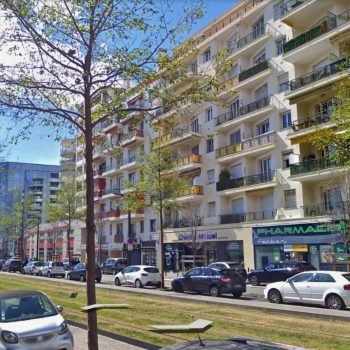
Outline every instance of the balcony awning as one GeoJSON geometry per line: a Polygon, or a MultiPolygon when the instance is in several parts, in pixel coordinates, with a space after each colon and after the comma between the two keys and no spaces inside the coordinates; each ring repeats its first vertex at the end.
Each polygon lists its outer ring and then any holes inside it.
{"type": "Polygon", "coordinates": [[[298,137],[294,138],[291,139],[291,144],[294,145],[306,142],[308,142],[310,138],[314,133],[310,133],[312,134],[302,135],[298,137]]]}

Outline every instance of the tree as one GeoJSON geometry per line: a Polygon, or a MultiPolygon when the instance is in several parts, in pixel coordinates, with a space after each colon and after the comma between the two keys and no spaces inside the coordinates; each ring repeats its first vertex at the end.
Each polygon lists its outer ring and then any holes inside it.
{"type": "Polygon", "coordinates": [[[70,259],[71,257],[70,242],[70,235],[72,231],[72,223],[76,220],[82,220],[86,214],[79,207],[79,200],[81,199],[81,195],[77,193],[76,183],[74,178],[68,178],[65,182],[61,183],[60,187],[56,194],[56,202],[48,205],[48,221],[54,223],[58,221],[64,222],[67,226],[67,244],[69,264],[69,269],[71,265],[70,259]]]}
{"type": "Polygon", "coordinates": [[[122,202],[126,210],[133,212],[146,208],[150,208],[157,214],[159,221],[160,239],[159,237],[160,259],[161,288],[164,288],[164,210],[172,208],[178,208],[179,206],[175,199],[185,193],[189,190],[189,180],[185,177],[180,177],[171,173],[171,152],[167,149],[157,148],[148,155],[145,155],[142,163],[139,181],[132,182],[126,182],[124,187],[129,190],[123,195],[122,202]]]}
{"type": "MultiPolygon", "coordinates": [[[[215,74],[198,71],[190,80],[187,90],[178,94],[173,94],[151,82],[166,81],[171,82],[177,79],[189,79],[185,71],[178,73],[187,55],[197,55],[195,40],[190,40],[173,50],[178,44],[181,33],[185,33],[193,21],[202,16],[202,11],[197,2],[188,0],[188,6],[184,6],[181,18],[176,14],[171,1],[135,0],[131,1],[105,0],[78,1],[72,0],[54,0],[47,2],[36,0],[21,1],[13,0],[2,0],[0,6],[3,12],[0,48],[10,59],[0,65],[0,116],[11,117],[17,126],[22,126],[22,132],[27,136],[32,125],[56,126],[58,130],[78,131],[85,146],[86,190],[86,215],[85,220],[87,233],[86,250],[88,263],[87,268],[87,304],[96,304],[95,283],[95,242],[93,168],[94,131],[99,124],[113,116],[125,117],[128,113],[139,111],[152,118],[153,112],[164,104],[168,108],[176,108],[177,104],[184,101],[196,102],[213,99],[213,86],[217,86],[217,76],[229,66],[228,62],[219,65],[219,60],[224,54],[219,54],[215,74]],[[150,97],[147,104],[141,107],[128,107],[125,103],[129,97],[145,92],[146,88],[150,90],[150,97]],[[155,106],[151,105],[155,98],[160,102],[155,106]],[[168,55],[162,49],[168,49],[168,55]]],[[[96,310],[88,312],[88,348],[98,350],[96,310]]]]}
{"type": "Polygon", "coordinates": [[[2,215],[1,220],[2,229],[7,237],[17,238],[17,253],[21,258],[22,264],[25,259],[25,255],[24,236],[25,232],[31,229],[37,225],[38,220],[40,220],[40,214],[34,208],[34,196],[30,193],[26,194],[25,192],[20,193],[14,189],[12,192],[13,202],[12,206],[9,210],[7,214],[2,215]]]}

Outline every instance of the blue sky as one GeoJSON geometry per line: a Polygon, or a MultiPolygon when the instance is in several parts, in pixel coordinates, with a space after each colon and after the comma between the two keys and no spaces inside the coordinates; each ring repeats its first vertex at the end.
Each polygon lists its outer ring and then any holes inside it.
{"type": "MultiPolygon", "coordinates": [[[[32,131],[31,137],[29,140],[19,141],[17,145],[8,147],[7,154],[5,154],[5,160],[10,161],[44,164],[58,165],[60,159],[59,155],[60,151],[60,146],[58,142],[54,140],[53,131],[48,128],[41,127],[32,131]]],[[[210,23],[215,19],[225,13],[229,9],[233,7],[239,0],[203,0],[205,12],[203,18],[199,20],[197,24],[192,28],[191,35],[195,33],[210,23]]],[[[176,5],[181,9],[184,0],[175,0],[176,5]]],[[[2,136],[1,129],[0,131],[0,137],[2,136]]]]}

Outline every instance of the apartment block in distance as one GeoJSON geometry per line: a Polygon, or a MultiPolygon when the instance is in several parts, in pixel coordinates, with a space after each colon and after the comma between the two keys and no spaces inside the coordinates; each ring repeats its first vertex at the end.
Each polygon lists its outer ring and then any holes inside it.
{"type": "MultiPolygon", "coordinates": [[[[12,207],[14,202],[14,190],[19,194],[23,193],[28,194],[30,191],[34,197],[34,208],[41,216],[41,223],[47,222],[47,204],[55,200],[56,193],[59,187],[59,175],[60,167],[54,165],[36,164],[13,162],[0,162],[0,169],[0,215],[10,213],[12,207]]],[[[2,232],[1,237],[2,242],[1,247],[1,254],[4,256],[12,256],[18,253],[17,240],[5,237],[2,232]]]]}
{"type": "MultiPolygon", "coordinates": [[[[234,63],[230,72],[221,80],[217,91],[219,102],[196,105],[187,104],[176,111],[178,118],[177,126],[170,131],[166,120],[174,111],[165,111],[157,118],[162,133],[155,141],[159,147],[171,145],[175,155],[174,170],[191,178],[191,190],[177,199],[183,207],[166,213],[165,249],[167,269],[174,270],[181,268],[181,255],[191,254],[193,222],[189,222],[188,212],[195,213],[199,244],[197,253],[205,256],[207,261],[224,260],[244,263],[247,268],[259,268],[280,260],[306,260],[319,269],[331,269],[330,252],[344,243],[341,225],[335,218],[333,209],[344,199],[335,180],[341,171],[327,160],[327,150],[319,151],[309,142],[309,135],[320,125],[327,127],[332,126],[332,110],[336,102],[334,85],[349,73],[340,71],[339,64],[344,62],[341,49],[350,45],[350,5],[348,1],[328,0],[282,1],[257,0],[243,1],[194,36],[199,53],[196,57],[188,57],[184,63],[191,70],[215,70],[214,57],[219,50],[227,50],[234,63]]],[[[174,93],[187,87],[185,82],[172,87],[174,93]]]]}

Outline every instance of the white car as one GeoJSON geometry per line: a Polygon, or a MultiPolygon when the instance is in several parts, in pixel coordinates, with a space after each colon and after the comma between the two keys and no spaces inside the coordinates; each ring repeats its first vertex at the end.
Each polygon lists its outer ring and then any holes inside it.
{"type": "Polygon", "coordinates": [[[44,293],[37,291],[14,291],[10,292],[4,292],[0,293],[0,331],[1,335],[0,350],[37,350],[60,349],[73,350],[74,346],[73,337],[64,318],[60,314],[62,307],[53,305],[50,300],[44,293]]]}
{"type": "Polygon", "coordinates": [[[42,262],[36,261],[29,261],[23,268],[23,273],[25,274],[38,275],[43,264],[42,262]]]}
{"type": "Polygon", "coordinates": [[[322,271],[307,271],[298,274],[284,281],[272,283],[267,285],[264,291],[265,298],[266,298],[272,303],[294,302],[299,303],[323,305],[330,309],[340,310],[350,306],[350,272],[322,271]]]}
{"type": "Polygon", "coordinates": [[[153,266],[139,265],[134,265],[125,268],[115,276],[115,286],[127,285],[131,285],[137,288],[141,288],[144,286],[152,286],[161,287],[161,279],[158,267],[153,266]]]}
{"type": "Polygon", "coordinates": [[[63,277],[65,277],[65,271],[63,266],[63,262],[59,262],[47,261],[49,262],[45,262],[41,268],[38,274],[41,276],[54,277],[58,276],[63,277]]]}

